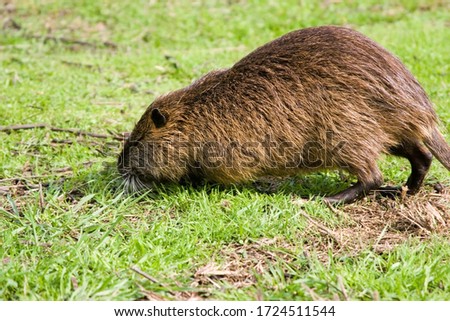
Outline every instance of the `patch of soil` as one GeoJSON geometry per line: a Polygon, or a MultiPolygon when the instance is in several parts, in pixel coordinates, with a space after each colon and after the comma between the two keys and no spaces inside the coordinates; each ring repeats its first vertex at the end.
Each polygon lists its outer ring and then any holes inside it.
{"type": "Polygon", "coordinates": [[[371,250],[379,254],[391,251],[397,246],[412,238],[426,239],[433,235],[450,236],[450,190],[442,188],[439,193],[422,190],[419,194],[398,199],[379,198],[375,195],[345,207],[330,209],[337,215],[343,216],[346,223],[338,228],[329,226],[317,219],[310,216],[300,208],[299,212],[308,220],[308,228],[299,232],[299,239],[307,240],[302,245],[292,244],[281,238],[269,239],[262,239],[244,244],[230,244],[223,247],[217,255],[220,260],[213,259],[205,265],[198,268],[194,275],[193,287],[214,287],[220,290],[225,282],[237,288],[252,286],[256,281],[256,276],[269,272],[272,265],[282,262],[284,267],[285,276],[289,277],[288,266],[300,257],[307,259],[312,254],[324,263],[328,263],[330,250],[334,257],[345,256],[356,256],[366,250],[371,250]]]}
{"type": "Polygon", "coordinates": [[[423,190],[415,196],[408,196],[401,199],[393,200],[387,198],[373,199],[369,203],[361,201],[345,207],[345,212],[353,222],[350,226],[339,229],[336,232],[341,243],[340,250],[359,251],[368,247],[379,253],[385,252],[412,237],[424,239],[433,234],[438,234],[446,236],[450,236],[450,191],[446,189],[441,190],[441,194],[423,190]]]}
{"type": "Polygon", "coordinates": [[[254,242],[250,242],[243,244],[230,244],[220,250],[217,256],[223,263],[212,261],[196,270],[194,276],[194,280],[191,286],[195,287],[212,285],[219,289],[223,288],[220,282],[224,281],[238,288],[250,286],[256,282],[256,276],[267,272],[270,267],[280,262],[292,262],[296,258],[294,245],[281,238],[268,239],[267,237],[254,242]]]}

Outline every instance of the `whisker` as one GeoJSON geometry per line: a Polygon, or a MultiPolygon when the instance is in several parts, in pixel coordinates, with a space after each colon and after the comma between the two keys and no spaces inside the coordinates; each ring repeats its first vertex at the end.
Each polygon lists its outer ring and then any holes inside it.
{"type": "Polygon", "coordinates": [[[130,180],[130,176],[128,176],[126,177],[124,182],[125,182],[124,188],[127,194],[130,192],[130,184],[131,186],[130,180]]]}
{"type": "Polygon", "coordinates": [[[130,176],[129,179],[129,189],[130,193],[134,193],[135,189],[135,185],[134,176],[130,176]]]}
{"type": "Polygon", "coordinates": [[[137,183],[140,190],[145,190],[147,187],[146,186],[142,181],[142,180],[137,177],[137,183]]]}
{"type": "Polygon", "coordinates": [[[137,193],[139,190],[139,188],[137,184],[137,177],[135,176],[133,176],[133,193],[137,193]]]}
{"type": "Polygon", "coordinates": [[[125,194],[131,194],[135,193],[144,192],[149,189],[151,185],[145,182],[137,176],[130,173],[125,173],[121,175],[122,181],[120,185],[120,189],[122,187],[125,192],[125,194]]]}
{"type": "Polygon", "coordinates": [[[124,180],[122,180],[119,185],[118,189],[121,190],[119,189],[123,190],[126,190],[126,179],[124,180]]]}

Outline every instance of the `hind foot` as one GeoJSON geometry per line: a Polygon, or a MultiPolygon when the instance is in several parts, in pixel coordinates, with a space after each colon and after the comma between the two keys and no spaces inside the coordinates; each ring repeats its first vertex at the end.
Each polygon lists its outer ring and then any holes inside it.
{"type": "MultiPolygon", "coordinates": [[[[423,182],[424,178],[428,171],[430,167],[432,159],[432,155],[428,149],[419,142],[405,142],[395,147],[390,150],[391,154],[407,158],[410,162],[412,171],[407,181],[406,185],[408,189],[408,194],[414,194],[418,192],[423,182]]],[[[403,193],[401,186],[400,188],[400,192],[403,193]]]]}
{"type": "Polygon", "coordinates": [[[379,183],[374,183],[369,185],[360,183],[362,182],[357,182],[357,183],[343,191],[339,193],[332,196],[325,197],[324,200],[327,203],[332,205],[339,204],[348,204],[362,198],[368,194],[372,190],[378,188],[379,183]]]}
{"type": "Polygon", "coordinates": [[[358,178],[358,182],[350,187],[341,192],[331,196],[325,197],[323,200],[329,204],[346,204],[351,203],[366,196],[373,190],[378,189],[381,185],[383,181],[381,173],[375,161],[368,161],[366,166],[362,168],[353,167],[353,169],[348,172],[355,174],[358,178]]]}
{"type": "Polygon", "coordinates": [[[403,188],[400,186],[385,186],[377,188],[373,191],[376,196],[380,196],[386,198],[394,199],[402,196],[403,192],[403,188]]]}

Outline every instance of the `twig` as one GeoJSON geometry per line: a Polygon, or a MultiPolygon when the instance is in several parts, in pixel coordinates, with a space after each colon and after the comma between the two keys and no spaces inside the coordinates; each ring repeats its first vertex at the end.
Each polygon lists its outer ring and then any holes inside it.
{"type": "Polygon", "coordinates": [[[169,286],[160,282],[148,274],[144,272],[138,268],[134,266],[133,265],[130,269],[140,275],[147,279],[153,283],[158,285],[163,288],[167,289],[167,292],[172,295],[176,297],[176,293],[170,290],[169,291],[169,286]]]}
{"type": "Polygon", "coordinates": [[[208,276],[205,276],[207,280],[217,288],[220,289],[222,288],[218,283],[213,280],[208,276]]]}
{"type": "Polygon", "coordinates": [[[18,125],[4,126],[0,126],[0,132],[6,132],[8,133],[12,131],[32,129],[39,128],[47,128],[52,131],[59,132],[66,132],[81,136],[86,136],[105,139],[110,138],[120,141],[124,140],[123,136],[114,135],[100,134],[88,132],[82,130],[70,128],[60,128],[51,126],[43,123],[37,124],[28,124],[18,125]]]}
{"type": "Polygon", "coordinates": [[[134,266],[133,266],[129,268],[131,269],[131,270],[144,277],[152,282],[156,284],[161,285],[161,283],[154,278],[148,274],[144,272],[138,268],[134,266]]]}
{"type": "Polygon", "coordinates": [[[26,124],[22,125],[18,125],[4,126],[0,126],[0,131],[10,132],[11,131],[20,130],[33,129],[38,128],[42,128],[49,127],[48,125],[44,124],[26,124]]]}
{"type": "Polygon", "coordinates": [[[41,213],[43,212],[46,206],[45,200],[43,192],[43,187],[41,182],[39,182],[39,206],[41,213]]]}
{"type": "Polygon", "coordinates": [[[311,217],[305,212],[303,211],[299,211],[300,214],[306,218],[310,222],[318,228],[320,232],[329,236],[338,244],[340,244],[341,243],[337,236],[335,235],[337,234],[326,227],[322,224],[318,222],[311,217]]]}
{"type": "Polygon", "coordinates": [[[68,139],[62,140],[56,139],[52,139],[51,142],[53,144],[67,144],[69,145],[73,144],[73,141],[68,139]]]}
{"type": "MultiPolygon", "coordinates": [[[[93,48],[97,48],[100,46],[109,47],[107,48],[117,49],[118,45],[110,41],[98,42],[91,42],[63,37],[58,37],[46,35],[36,35],[25,33],[24,36],[29,39],[39,39],[45,42],[52,41],[59,42],[67,44],[74,44],[93,48]]],[[[15,30],[21,30],[22,26],[12,19],[7,19],[3,24],[2,28],[6,30],[6,29],[15,30]]]]}
{"type": "Polygon", "coordinates": [[[0,186],[0,190],[15,189],[20,188],[18,189],[23,188],[28,190],[33,189],[39,189],[39,185],[27,184],[29,185],[22,184],[18,184],[16,185],[12,185],[0,186]]]}
{"type": "Polygon", "coordinates": [[[76,134],[76,135],[87,136],[98,138],[112,138],[118,140],[124,140],[122,139],[124,138],[111,135],[101,134],[86,132],[81,130],[75,129],[66,129],[53,127],[49,127],[50,130],[60,132],[68,132],[76,134]]]}
{"type": "Polygon", "coordinates": [[[91,64],[86,64],[75,62],[68,61],[64,60],[61,60],[62,63],[68,65],[68,66],[72,66],[89,69],[96,69],[97,71],[101,71],[101,68],[93,65],[91,64]]]}
{"type": "MultiPolygon", "coordinates": [[[[72,172],[73,171],[71,167],[62,167],[64,168],[60,168],[53,170],[55,171],[51,173],[53,174],[35,175],[30,175],[19,177],[6,178],[0,179],[0,183],[11,181],[18,181],[16,182],[24,181],[28,181],[34,179],[45,178],[55,176],[63,176],[72,172]]],[[[86,161],[88,162],[83,162],[82,165],[89,167],[95,163],[96,162],[90,161],[86,161]]],[[[14,185],[14,187],[20,186],[21,185],[14,185]]],[[[23,186],[30,186],[30,184],[26,185],[23,186]]],[[[37,185],[34,187],[36,188],[39,186],[37,185]]]]}
{"type": "Polygon", "coordinates": [[[59,173],[69,173],[73,172],[73,171],[72,167],[68,166],[67,167],[59,168],[54,170],[54,172],[59,173]]]}
{"type": "Polygon", "coordinates": [[[40,39],[44,41],[45,42],[52,41],[59,42],[67,44],[74,44],[88,47],[97,48],[100,46],[103,46],[114,49],[117,49],[118,46],[116,44],[109,41],[98,43],[89,42],[80,40],[67,38],[63,37],[48,36],[34,35],[28,35],[27,38],[34,39],[40,39]]]}

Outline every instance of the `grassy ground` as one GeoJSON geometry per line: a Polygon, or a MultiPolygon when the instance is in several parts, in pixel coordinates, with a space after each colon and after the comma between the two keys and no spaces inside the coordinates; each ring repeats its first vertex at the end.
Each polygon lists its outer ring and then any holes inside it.
{"type": "MultiPolygon", "coordinates": [[[[272,180],[228,188],[210,185],[198,188],[172,185],[140,197],[124,197],[118,187],[115,160],[121,144],[117,140],[68,133],[46,127],[0,133],[0,300],[132,300],[140,298],[155,299],[259,299],[450,300],[449,183],[449,173],[435,160],[423,192],[418,196],[394,201],[371,196],[355,204],[333,209],[317,201],[299,202],[297,196],[336,191],[349,184],[336,173],[321,173],[279,181],[272,180]],[[151,277],[140,276],[139,270],[151,277]]],[[[0,126],[36,123],[109,135],[131,130],[147,105],[158,95],[185,85],[211,69],[229,66],[256,47],[291,30],[314,25],[334,24],[350,26],[368,35],[399,56],[416,76],[429,94],[442,121],[442,129],[450,142],[450,7],[443,1],[160,1],[116,1],[23,0],[0,2],[0,126]]],[[[405,181],[410,168],[404,160],[384,157],[380,162],[386,180],[397,184],[405,181]]]]}

